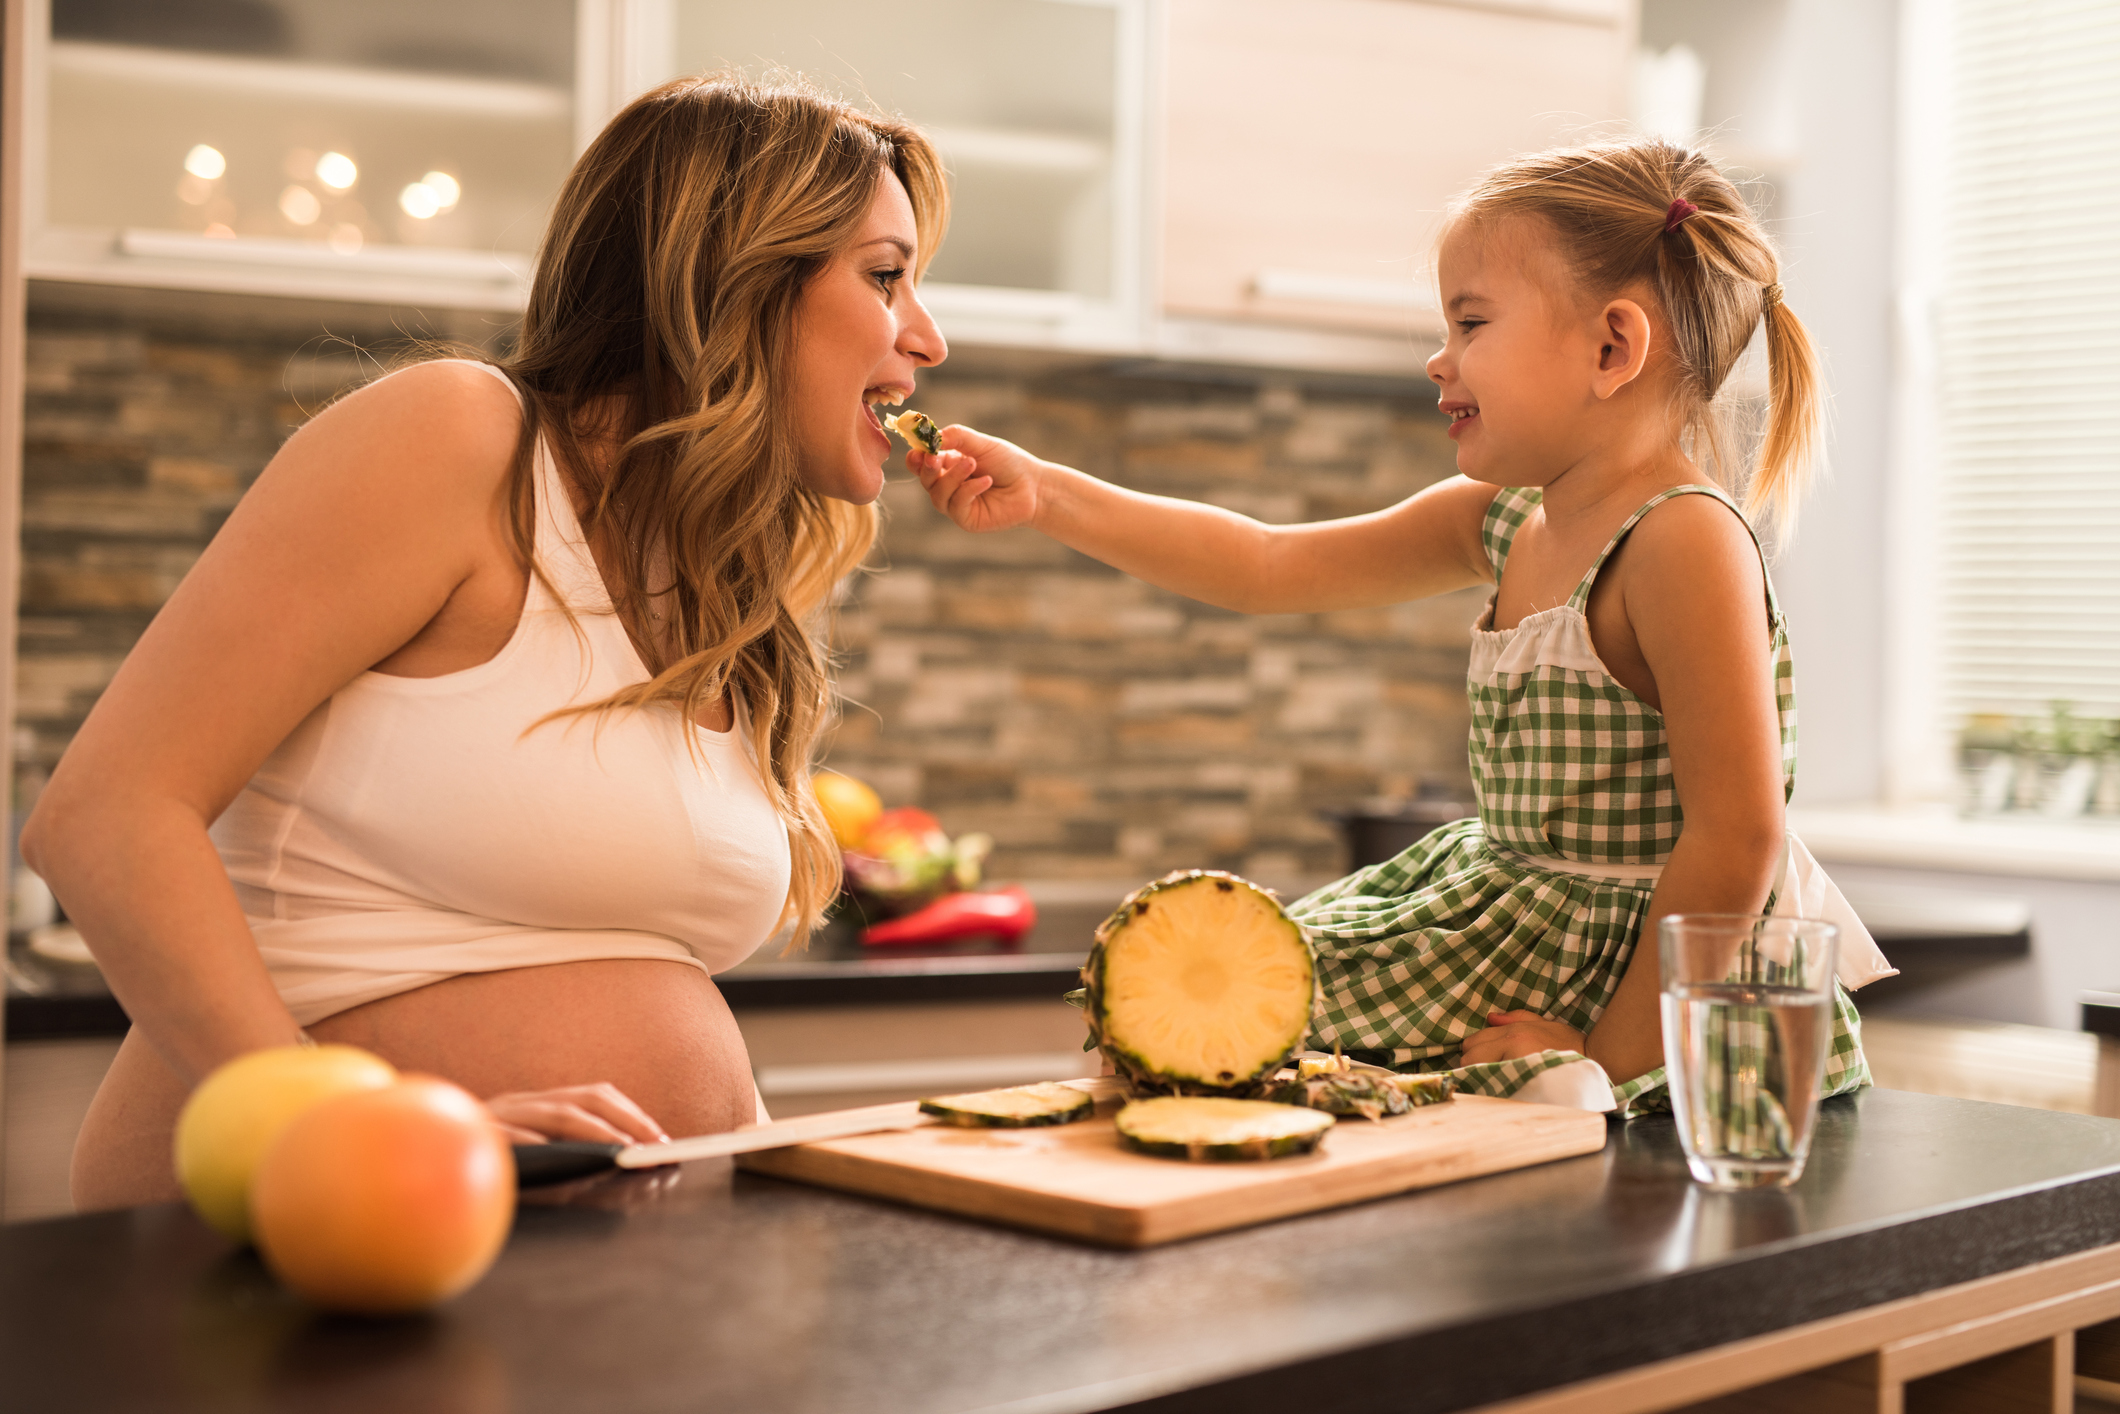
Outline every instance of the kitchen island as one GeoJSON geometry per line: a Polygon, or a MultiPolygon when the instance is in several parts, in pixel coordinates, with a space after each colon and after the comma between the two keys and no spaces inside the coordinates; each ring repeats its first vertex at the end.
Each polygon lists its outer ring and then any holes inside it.
{"type": "Polygon", "coordinates": [[[1660,1410],[1766,1383],[1746,1409],[1879,1409],[1910,1378],[1908,1408],[2066,1409],[2069,1365],[2112,1359],[2101,1323],[2120,1317],[2120,1121],[1874,1090],[1826,1104],[1810,1169],[1794,1190],[1716,1195],[1689,1183],[1668,1118],[1615,1123],[1602,1153],[1145,1252],[1111,1252],[732,1172],[726,1161],[592,1181],[531,1196],[501,1262],[481,1285],[429,1317],[383,1323],[314,1316],[179,1207],[151,1208],[0,1228],[0,1405],[21,1409],[174,1410],[758,1411],[762,1414],[1097,1410],[1582,1411],[1660,1410]]]}

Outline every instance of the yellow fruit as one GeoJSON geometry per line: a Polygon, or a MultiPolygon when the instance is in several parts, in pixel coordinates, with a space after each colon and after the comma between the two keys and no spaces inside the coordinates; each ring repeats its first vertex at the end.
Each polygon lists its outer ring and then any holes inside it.
{"type": "Polygon", "coordinates": [[[236,1242],[250,1241],[250,1191],[254,1172],[272,1142],[291,1121],[316,1103],[349,1092],[380,1089],[396,1082],[396,1070],[377,1056],[349,1045],[282,1047],[245,1054],[219,1067],[196,1088],[180,1114],[175,1132],[175,1165],[180,1184],[196,1212],[219,1232],[236,1242]]]}
{"type": "Polygon", "coordinates": [[[258,1247],[268,1267],[292,1290],[324,1309],[379,1315],[416,1311],[455,1295],[474,1283],[493,1263],[507,1240],[516,1204],[516,1172],[508,1142],[477,1099],[458,1087],[431,1077],[411,1076],[381,1090],[336,1097],[314,1107],[286,1128],[258,1167],[251,1203],[258,1247]]]}
{"type": "Polygon", "coordinates": [[[836,840],[843,849],[856,849],[883,812],[882,802],[874,790],[859,780],[831,771],[818,771],[813,778],[813,788],[836,840]]]}

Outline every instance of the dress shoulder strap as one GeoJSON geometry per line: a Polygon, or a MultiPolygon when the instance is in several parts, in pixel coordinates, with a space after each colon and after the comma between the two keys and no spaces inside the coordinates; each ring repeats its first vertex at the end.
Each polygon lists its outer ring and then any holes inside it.
{"type": "Polygon", "coordinates": [[[1779,625],[1782,615],[1770,576],[1766,573],[1765,556],[1756,531],[1735,501],[1721,488],[1703,484],[1689,483],[1667,488],[1651,498],[1634,512],[1612,536],[1570,598],[1569,605],[1580,612],[1586,612],[1588,600],[1598,574],[1606,562],[1643,518],[1658,506],[1681,495],[1701,494],[1710,496],[1728,507],[1746,528],[1761,559],[1770,625],[1779,625]]]}
{"type": "Polygon", "coordinates": [[[1542,487],[1504,487],[1497,491],[1483,518],[1482,535],[1483,544],[1498,582],[1515,535],[1542,500],[1542,487]]]}
{"type": "MultiPolygon", "coordinates": [[[[532,452],[531,472],[535,523],[534,554],[546,580],[545,587],[563,607],[599,612],[611,609],[610,596],[590,552],[571,497],[549,447],[541,437],[532,452]]],[[[441,360],[479,369],[506,385],[521,404],[525,394],[503,370],[489,363],[472,359],[441,360]]]]}

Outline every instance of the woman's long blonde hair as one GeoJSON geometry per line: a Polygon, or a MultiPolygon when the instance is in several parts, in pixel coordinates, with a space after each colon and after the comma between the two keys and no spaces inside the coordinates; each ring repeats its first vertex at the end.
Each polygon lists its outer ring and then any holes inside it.
{"type": "Polygon", "coordinates": [[[642,95],[615,117],[575,163],[554,208],[513,352],[495,361],[527,395],[511,498],[515,549],[535,570],[532,456],[539,437],[593,499],[583,527],[607,549],[599,561],[619,612],[637,626],[649,622],[648,597],[663,593],[673,651],[652,677],[584,710],[634,709],[667,702],[692,719],[734,686],[759,753],[765,787],[789,832],[793,867],[785,914],[799,945],[840,886],[840,855],[810,788],[811,752],[831,710],[826,617],[833,586],[861,562],[876,535],[876,512],[813,493],[801,480],[788,397],[797,349],[796,308],[805,285],[860,232],[885,173],[895,173],[911,199],[918,241],[917,281],[947,227],[947,189],[937,152],[915,128],[832,99],[797,81],[758,83],[727,75],[678,79],[642,95]],[[619,455],[601,476],[592,471],[583,443],[616,435],[619,455]],[[648,583],[656,552],[667,556],[667,583],[648,583]]]}
{"type": "Polygon", "coordinates": [[[1458,203],[1446,231],[1469,221],[1487,227],[1512,216],[1536,216],[1558,236],[1557,252],[1589,295],[1600,300],[1641,285],[1649,290],[1668,329],[1682,418],[1694,455],[1725,489],[1741,495],[1748,515],[1790,529],[1807,483],[1819,434],[1822,393],[1817,357],[1805,327],[1781,299],[1778,252],[1737,188],[1700,151],[1653,139],[1556,148],[1511,160],[1493,169],[1458,203]],[[1723,385],[1763,321],[1770,394],[1762,445],[1749,477],[1736,447],[1723,385]]]}

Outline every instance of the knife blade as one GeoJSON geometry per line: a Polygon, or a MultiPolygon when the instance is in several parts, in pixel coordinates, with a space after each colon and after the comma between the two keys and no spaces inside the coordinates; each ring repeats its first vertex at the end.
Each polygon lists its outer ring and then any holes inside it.
{"type": "Polygon", "coordinates": [[[751,1125],[721,1134],[693,1137],[652,1144],[625,1145],[574,1141],[561,1141],[513,1146],[519,1188],[562,1182],[615,1168],[629,1170],[700,1160],[864,1134],[908,1129],[934,1121],[918,1112],[918,1101],[908,1101],[823,1113],[759,1125],[751,1125]]]}

